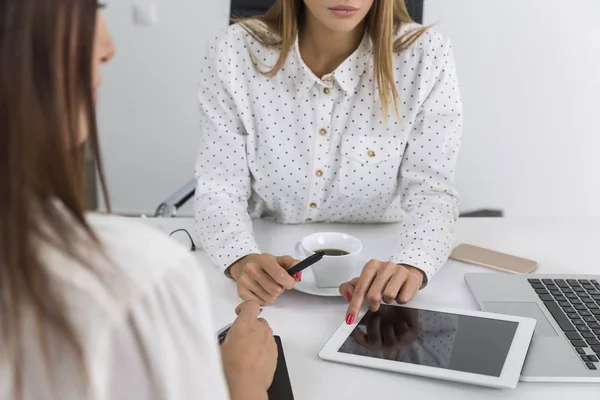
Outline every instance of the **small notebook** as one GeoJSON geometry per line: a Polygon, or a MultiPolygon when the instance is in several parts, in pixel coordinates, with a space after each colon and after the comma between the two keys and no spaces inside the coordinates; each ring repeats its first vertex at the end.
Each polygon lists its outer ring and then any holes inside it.
{"type": "Polygon", "coordinates": [[[278,349],[278,360],[273,382],[268,391],[268,396],[269,400],[294,400],[293,393],[289,376],[283,348],[280,336],[274,336],[278,349]]]}

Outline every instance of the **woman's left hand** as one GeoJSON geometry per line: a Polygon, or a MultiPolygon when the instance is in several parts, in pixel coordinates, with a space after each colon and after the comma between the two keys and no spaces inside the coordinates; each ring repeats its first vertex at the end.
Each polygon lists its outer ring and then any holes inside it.
{"type": "Polygon", "coordinates": [[[371,260],[365,266],[359,278],[355,278],[341,285],[339,289],[341,295],[345,297],[350,303],[346,316],[346,322],[350,325],[355,322],[364,300],[367,299],[369,310],[374,311],[379,310],[382,301],[389,305],[395,301],[401,304],[406,304],[414,298],[422,286],[425,275],[421,270],[407,265],[399,265],[392,262],[383,262],[376,260],[371,260]]]}

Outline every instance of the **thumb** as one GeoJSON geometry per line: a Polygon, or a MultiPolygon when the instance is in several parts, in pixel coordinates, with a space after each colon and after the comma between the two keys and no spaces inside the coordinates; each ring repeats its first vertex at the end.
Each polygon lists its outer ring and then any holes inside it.
{"type": "Polygon", "coordinates": [[[260,306],[258,302],[254,301],[248,301],[241,304],[237,307],[235,311],[238,316],[238,319],[255,320],[258,318],[260,311],[260,306]]]}

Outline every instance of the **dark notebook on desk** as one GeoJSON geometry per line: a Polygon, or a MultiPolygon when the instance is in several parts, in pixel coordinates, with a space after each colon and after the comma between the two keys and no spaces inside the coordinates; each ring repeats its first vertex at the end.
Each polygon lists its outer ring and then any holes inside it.
{"type": "Polygon", "coordinates": [[[294,400],[294,398],[290,380],[281,339],[279,336],[274,336],[278,349],[278,360],[273,382],[268,391],[268,396],[269,400],[294,400]]]}

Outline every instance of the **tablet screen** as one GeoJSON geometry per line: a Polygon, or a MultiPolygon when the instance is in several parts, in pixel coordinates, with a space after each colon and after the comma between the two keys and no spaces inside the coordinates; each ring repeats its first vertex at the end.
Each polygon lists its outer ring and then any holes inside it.
{"type": "Polygon", "coordinates": [[[507,356],[519,323],[402,307],[383,305],[377,313],[367,312],[340,348],[339,352],[350,354],[415,364],[489,376],[500,377],[507,356]]]}

